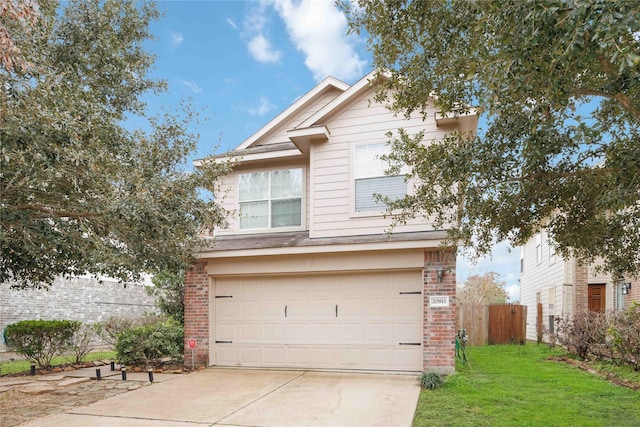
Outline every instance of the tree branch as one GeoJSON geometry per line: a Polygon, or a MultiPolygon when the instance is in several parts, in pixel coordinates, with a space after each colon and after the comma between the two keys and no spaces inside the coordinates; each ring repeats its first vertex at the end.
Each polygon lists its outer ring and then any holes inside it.
{"type": "Polygon", "coordinates": [[[40,204],[36,205],[30,204],[23,204],[11,207],[15,210],[30,210],[49,215],[40,215],[43,217],[64,217],[80,219],[83,218],[92,218],[99,217],[100,214],[93,212],[78,212],[67,210],[61,210],[49,208],[40,204]]]}

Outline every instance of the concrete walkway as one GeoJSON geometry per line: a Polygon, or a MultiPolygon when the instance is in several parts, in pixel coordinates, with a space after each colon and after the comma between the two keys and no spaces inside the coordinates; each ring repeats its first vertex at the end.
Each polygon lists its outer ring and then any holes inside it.
{"type": "Polygon", "coordinates": [[[58,425],[70,427],[90,426],[147,426],[172,427],[202,425],[211,426],[261,426],[265,427],[288,426],[410,426],[417,403],[419,388],[416,376],[348,373],[266,370],[226,369],[211,368],[139,389],[63,413],[35,420],[27,425],[32,427],[58,425]]]}

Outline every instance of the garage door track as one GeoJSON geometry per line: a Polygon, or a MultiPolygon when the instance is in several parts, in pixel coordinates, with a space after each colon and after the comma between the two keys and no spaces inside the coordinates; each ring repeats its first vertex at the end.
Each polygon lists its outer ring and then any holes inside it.
{"type": "Polygon", "coordinates": [[[410,426],[418,399],[419,386],[415,375],[396,375],[353,373],[210,368],[146,387],[61,414],[35,420],[29,426],[64,425],[68,427],[78,426],[147,426],[170,427],[202,425],[209,426],[399,426],[410,426]]]}

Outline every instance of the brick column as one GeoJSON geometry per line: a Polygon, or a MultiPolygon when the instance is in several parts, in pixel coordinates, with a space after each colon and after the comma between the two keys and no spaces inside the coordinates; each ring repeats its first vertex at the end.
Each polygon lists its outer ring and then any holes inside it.
{"type": "Polygon", "coordinates": [[[191,269],[187,271],[185,275],[184,292],[184,304],[185,308],[184,319],[185,324],[184,329],[185,335],[184,350],[185,364],[190,365],[193,351],[189,348],[188,340],[194,338],[197,340],[197,347],[195,351],[195,365],[208,365],[209,359],[209,279],[206,267],[206,263],[200,262],[193,265],[191,269]]]}
{"type": "Polygon", "coordinates": [[[574,279],[574,315],[588,311],[588,284],[589,266],[581,263],[577,260],[575,260],[574,279]]]}
{"type": "Polygon", "coordinates": [[[434,372],[442,374],[451,374],[455,372],[455,344],[456,322],[456,252],[425,251],[424,260],[424,286],[423,290],[424,304],[423,343],[423,371],[428,372],[434,372]],[[429,296],[449,296],[449,307],[429,307],[429,296]],[[441,281],[437,280],[437,269],[440,265],[444,269],[441,281]]]}

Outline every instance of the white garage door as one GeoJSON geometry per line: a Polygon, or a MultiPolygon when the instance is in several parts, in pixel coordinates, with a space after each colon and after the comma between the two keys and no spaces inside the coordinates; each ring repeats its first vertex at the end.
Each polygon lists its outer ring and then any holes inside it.
{"type": "Polygon", "coordinates": [[[216,280],[215,291],[214,363],[219,366],[281,367],[422,371],[422,275],[420,271],[400,271],[402,272],[248,278],[228,278],[216,280]]]}

